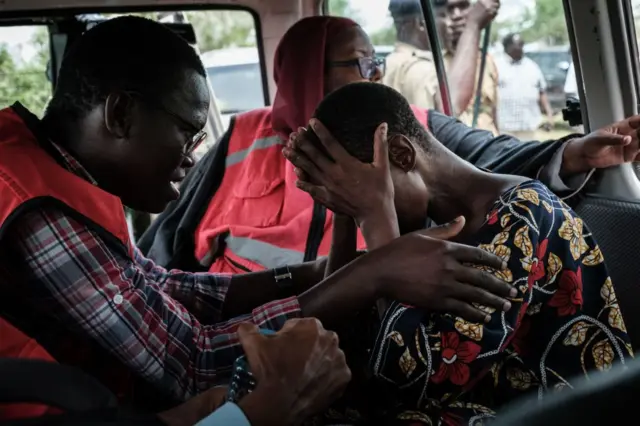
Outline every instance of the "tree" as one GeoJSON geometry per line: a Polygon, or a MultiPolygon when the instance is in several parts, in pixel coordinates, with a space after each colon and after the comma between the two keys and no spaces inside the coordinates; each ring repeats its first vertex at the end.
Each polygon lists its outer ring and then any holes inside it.
{"type": "Polygon", "coordinates": [[[375,46],[384,46],[391,45],[395,44],[397,37],[396,29],[392,26],[380,29],[370,34],[371,43],[375,46]]]}
{"type": "Polygon", "coordinates": [[[186,12],[187,20],[193,25],[196,35],[199,48],[201,52],[218,49],[233,47],[252,47],[257,45],[255,29],[255,23],[252,15],[248,12],[242,11],[218,10],[220,11],[202,11],[186,12]]]}
{"type": "Polygon", "coordinates": [[[326,0],[328,7],[328,12],[330,15],[350,18],[355,21],[359,21],[359,16],[357,12],[351,7],[349,0],[326,0]]]}
{"type": "Polygon", "coordinates": [[[49,55],[47,31],[45,27],[38,27],[29,43],[35,51],[34,55],[26,62],[22,62],[11,55],[6,45],[0,45],[0,108],[6,107],[16,101],[20,102],[37,115],[41,115],[51,95],[51,85],[46,76],[47,64],[49,59],[49,55]]]}
{"type": "Polygon", "coordinates": [[[492,28],[492,38],[494,42],[499,40],[509,32],[519,32],[527,43],[534,42],[543,42],[549,45],[557,45],[568,44],[569,41],[566,21],[562,2],[555,0],[537,0],[534,7],[530,9],[526,9],[522,17],[519,21],[512,20],[495,23],[492,28]]]}

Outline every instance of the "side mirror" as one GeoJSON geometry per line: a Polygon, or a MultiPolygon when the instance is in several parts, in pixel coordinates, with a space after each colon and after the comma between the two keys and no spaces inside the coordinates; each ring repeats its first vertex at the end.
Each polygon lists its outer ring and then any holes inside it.
{"type": "Polygon", "coordinates": [[[567,61],[562,61],[557,64],[557,67],[563,71],[568,71],[568,70],[570,67],[570,63],[567,61]]]}

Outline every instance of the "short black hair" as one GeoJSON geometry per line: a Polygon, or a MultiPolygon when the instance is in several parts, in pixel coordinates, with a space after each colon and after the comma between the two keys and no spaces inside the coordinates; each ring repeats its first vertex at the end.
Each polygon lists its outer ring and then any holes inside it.
{"type": "Polygon", "coordinates": [[[505,49],[507,48],[514,43],[517,39],[521,39],[521,35],[518,33],[508,33],[503,39],[503,46],[505,49]]]}
{"type": "Polygon", "coordinates": [[[326,96],[316,109],[314,117],[321,121],[350,154],[363,162],[369,163],[373,161],[373,144],[375,132],[378,126],[385,121],[388,125],[388,134],[402,134],[420,143],[426,152],[429,148],[430,138],[423,126],[416,118],[407,100],[398,92],[392,88],[380,83],[360,82],[346,85],[326,96]]]}
{"type": "MultiPolygon", "coordinates": [[[[422,8],[420,0],[390,0],[388,8],[389,12],[394,19],[399,19],[407,17],[419,16],[423,16],[422,8]]],[[[447,0],[430,0],[435,7],[447,6],[447,0]]]]}
{"type": "Polygon", "coordinates": [[[117,90],[139,92],[158,99],[176,88],[181,82],[185,71],[192,70],[202,76],[206,76],[204,67],[195,50],[182,38],[160,23],[144,18],[132,16],[125,16],[111,19],[99,24],[85,32],[68,50],[62,62],[55,91],[47,109],[47,115],[55,114],[74,119],[79,119],[98,104],[105,101],[110,91],[117,90]]]}

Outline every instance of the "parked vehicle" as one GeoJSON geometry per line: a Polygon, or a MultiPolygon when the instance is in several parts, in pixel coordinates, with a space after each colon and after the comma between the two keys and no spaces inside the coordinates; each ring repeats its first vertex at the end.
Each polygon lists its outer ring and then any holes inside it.
{"type": "Polygon", "coordinates": [[[571,53],[569,45],[538,47],[532,43],[525,46],[525,55],[538,64],[542,71],[547,83],[547,94],[552,107],[556,112],[564,108],[565,102],[564,86],[567,77],[567,73],[571,62],[571,53]]]}
{"type": "Polygon", "coordinates": [[[262,79],[258,49],[254,47],[243,47],[214,50],[203,53],[201,57],[209,78],[221,116],[224,128],[228,127],[231,116],[235,114],[264,106],[262,79]]]}

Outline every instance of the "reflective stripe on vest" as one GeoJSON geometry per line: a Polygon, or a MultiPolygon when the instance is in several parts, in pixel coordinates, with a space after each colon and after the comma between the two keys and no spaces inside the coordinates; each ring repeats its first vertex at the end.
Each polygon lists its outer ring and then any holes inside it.
{"type": "MultiPolygon", "coordinates": [[[[271,128],[271,108],[266,108],[242,114],[236,117],[229,141],[225,174],[219,188],[214,195],[195,233],[196,257],[204,263],[211,259],[211,251],[220,254],[209,268],[209,272],[240,273],[273,268],[303,262],[309,228],[313,215],[313,199],[295,187],[296,177],[291,166],[282,156],[280,147],[282,141],[271,128]],[[220,252],[218,245],[224,242],[224,250],[220,252]]],[[[318,257],[327,256],[330,250],[333,221],[332,212],[327,212],[323,237],[318,250],[318,257]]],[[[415,115],[423,125],[427,127],[427,110],[412,106],[415,115]]],[[[364,240],[359,232],[358,239],[358,250],[366,249],[364,240]]]]}
{"type": "Polygon", "coordinates": [[[244,237],[236,237],[230,235],[225,240],[228,249],[238,256],[261,265],[266,269],[271,269],[286,265],[291,265],[303,263],[304,253],[299,251],[282,248],[262,241],[244,237]]]}
{"type": "Polygon", "coordinates": [[[272,136],[255,140],[250,147],[244,150],[236,152],[226,157],[225,164],[226,167],[229,167],[238,163],[246,159],[248,155],[257,150],[268,148],[275,145],[282,145],[282,140],[277,136],[272,136]]]}

